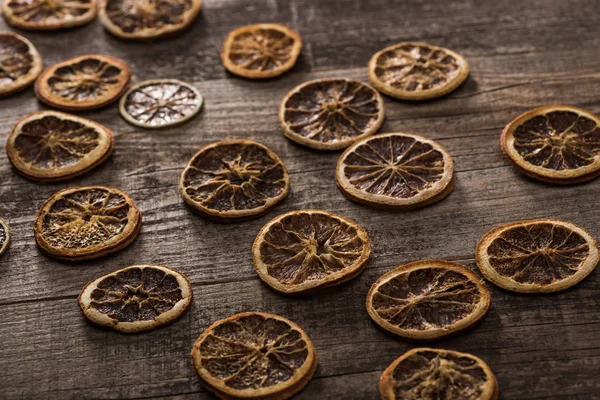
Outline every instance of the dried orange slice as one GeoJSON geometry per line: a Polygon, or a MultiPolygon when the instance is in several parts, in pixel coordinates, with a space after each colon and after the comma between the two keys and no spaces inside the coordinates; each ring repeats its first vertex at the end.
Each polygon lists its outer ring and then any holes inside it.
{"type": "Polygon", "coordinates": [[[134,265],[102,276],[87,284],[83,289],[78,298],[78,303],[86,318],[95,324],[108,327],[122,332],[131,333],[146,331],[172,322],[181,316],[191,303],[192,295],[192,288],[190,283],[182,273],[166,267],[155,265],[134,265]]]}
{"type": "Polygon", "coordinates": [[[542,181],[560,184],[578,183],[590,180],[600,175],[600,119],[596,116],[583,110],[569,106],[549,106],[538,108],[525,113],[518,117],[506,126],[501,137],[501,145],[503,150],[517,169],[526,175],[542,181]]]}
{"type": "Polygon", "coordinates": [[[28,30],[54,30],[64,28],[70,28],[80,26],[88,23],[96,17],[97,11],[97,0],[4,0],[2,4],[2,13],[6,21],[11,25],[18,28],[28,30]]]}
{"type": "Polygon", "coordinates": [[[234,221],[260,215],[285,198],[289,191],[289,177],[287,169],[279,157],[264,145],[248,140],[234,139],[214,143],[205,147],[193,156],[181,176],[180,189],[185,202],[202,215],[208,218],[223,222],[234,221]]]}
{"type": "Polygon", "coordinates": [[[490,302],[490,295],[482,279],[466,267],[457,263],[441,260],[423,260],[403,265],[385,274],[373,284],[367,296],[367,310],[372,319],[381,327],[387,331],[402,338],[417,340],[429,340],[438,339],[468,329],[480,320],[487,312],[490,302]]]}
{"type": "Polygon", "coordinates": [[[10,229],[7,223],[1,218],[0,219],[0,255],[4,254],[4,253],[8,248],[9,247],[11,238],[10,229]]]}
{"type": "Polygon", "coordinates": [[[48,68],[40,75],[35,85],[35,92],[39,100],[49,105],[60,109],[76,111],[96,109],[114,102],[121,96],[128,86],[131,74],[128,65],[123,61],[113,57],[101,55],[86,55],[69,59],[48,68]]]}
{"type": "Polygon", "coordinates": [[[198,90],[193,86],[181,81],[173,79],[161,79],[141,82],[135,85],[120,99],[120,112],[122,117],[131,124],[145,128],[155,129],[168,127],[183,123],[195,116],[202,107],[203,99],[198,90]]]}
{"type": "Polygon", "coordinates": [[[382,400],[497,400],[499,390],[497,381],[493,373],[487,364],[479,358],[470,354],[447,350],[427,348],[416,348],[407,352],[392,363],[382,374],[379,387],[382,400]]]}
{"type": "Polygon", "coordinates": [[[461,85],[468,76],[469,68],[466,59],[459,54],[448,49],[419,42],[404,42],[386,48],[378,52],[371,58],[368,68],[369,80],[379,91],[393,97],[404,100],[425,100],[439,97],[449,93],[461,85]]]}
{"type": "Polygon", "coordinates": [[[47,254],[56,258],[72,261],[76,261],[97,258],[121,250],[133,242],[141,227],[141,214],[130,197],[125,193],[116,189],[99,186],[90,186],[64,189],[58,192],[45,202],[39,212],[35,222],[34,231],[36,240],[41,249],[47,254]]]}
{"type": "Polygon", "coordinates": [[[185,29],[193,23],[201,8],[202,0],[154,0],[150,1],[128,0],[99,0],[99,18],[104,27],[115,36],[126,39],[154,39],[174,34],[185,29]]]}
{"type": "Polygon", "coordinates": [[[339,159],[336,170],[336,182],[343,194],[353,201],[381,208],[406,209],[425,206],[441,200],[451,193],[454,187],[453,160],[443,147],[436,142],[417,135],[401,133],[391,133],[366,138],[349,147],[339,159]]]}
{"type": "Polygon", "coordinates": [[[114,138],[112,132],[107,128],[90,120],[60,112],[50,111],[41,111],[29,115],[21,119],[14,127],[7,141],[6,148],[9,159],[13,165],[21,174],[30,179],[38,181],[53,181],[66,180],[81,175],[102,163],[112,152],[114,144],[114,138]]]}
{"type": "Polygon", "coordinates": [[[302,44],[300,36],[295,31],[281,24],[254,24],[240,27],[231,32],[227,37],[223,45],[221,56],[223,64],[227,70],[236,75],[244,77],[257,79],[264,78],[271,78],[282,74],[289,70],[295,65],[301,50],[302,44]]]}
{"type": "Polygon", "coordinates": [[[598,247],[595,240],[587,231],[572,223],[550,219],[538,219],[511,223],[499,226],[486,233],[477,246],[476,257],[477,265],[487,280],[507,290],[524,293],[553,292],[566,289],[580,282],[595,268],[600,258],[598,247]]]}
{"type": "Polygon", "coordinates": [[[307,385],[314,373],[317,365],[317,358],[314,347],[306,334],[299,326],[285,318],[271,314],[247,311],[216,322],[204,331],[194,344],[191,355],[194,366],[206,388],[222,399],[288,399],[307,385]]]}
{"type": "Polygon", "coordinates": [[[10,32],[0,33],[0,96],[8,95],[19,91],[31,85],[40,73],[43,65],[42,59],[39,53],[33,44],[27,39],[17,34],[10,32]]]}
{"type": "Polygon", "coordinates": [[[255,269],[262,280],[274,289],[285,294],[303,294],[313,290],[340,284],[355,277],[363,270],[370,253],[370,243],[366,231],[353,221],[332,213],[316,210],[291,211],[272,220],[261,229],[253,245],[252,251],[255,269]]]}

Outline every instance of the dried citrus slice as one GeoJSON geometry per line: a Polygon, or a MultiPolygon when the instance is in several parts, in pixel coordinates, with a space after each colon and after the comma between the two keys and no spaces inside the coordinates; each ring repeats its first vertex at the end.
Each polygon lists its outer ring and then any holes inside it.
{"type": "Polygon", "coordinates": [[[14,167],[25,177],[38,181],[56,181],[69,179],[82,174],[101,164],[112,152],[114,144],[113,134],[108,128],[87,119],[55,111],[41,111],[29,115],[18,121],[8,139],[6,147],[8,156],[14,167]]]}
{"type": "Polygon", "coordinates": [[[116,189],[99,186],[70,188],[59,191],[44,203],[37,216],[34,228],[35,237],[38,244],[44,252],[53,257],[66,260],[76,261],[97,258],[122,249],[129,245],[136,237],[141,227],[141,214],[130,197],[125,193],[116,189]]]}
{"type": "Polygon", "coordinates": [[[583,110],[569,106],[548,106],[535,109],[523,114],[507,125],[504,130],[501,137],[501,145],[503,150],[513,164],[524,174],[543,181],[561,184],[567,184],[583,182],[594,178],[600,174],[600,119],[596,116],[583,110]]]}
{"type": "Polygon", "coordinates": [[[285,318],[271,314],[255,312],[245,312],[216,322],[204,331],[194,344],[191,355],[196,371],[204,383],[206,388],[222,399],[248,399],[281,400],[289,398],[306,386],[314,374],[317,364],[317,358],[314,347],[306,334],[299,326],[285,318]]]}
{"type": "Polygon", "coordinates": [[[181,81],[173,79],[161,79],[141,82],[135,85],[120,99],[120,112],[123,118],[133,125],[154,129],[167,127],[183,123],[195,116],[202,107],[203,99],[198,90],[193,86],[181,81]]]}
{"type": "Polygon", "coordinates": [[[587,231],[571,223],[550,219],[539,219],[511,223],[499,226],[486,233],[477,246],[476,258],[479,269],[489,281],[505,289],[522,293],[553,292],[567,289],[584,279],[596,266],[600,258],[596,241],[587,231]]]}
{"type": "Polygon", "coordinates": [[[440,97],[454,90],[464,82],[468,75],[469,69],[466,59],[459,54],[448,49],[419,42],[404,42],[386,48],[373,55],[369,63],[368,69],[369,79],[376,88],[387,95],[404,100],[422,100],[440,97]]]}
{"type": "Polygon", "coordinates": [[[30,86],[41,72],[43,64],[41,56],[33,44],[27,39],[17,34],[10,32],[0,33],[0,96],[9,95],[30,86]]]}
{"type": "Polygon", "coordinates": [[[36,96],[43,102],[51,106],[61,109],[74,111],[96,109],[116,101],[126,89],[130,79],[130,69],[124,61],[113,57],[101,55],[86,55],[69,59],[48,68],[40,75],[35,85],[36,96]]]}
{"type": "Polygon", "coordinates": [[[2,13],[7,22],[11,25],[18,28],[28,30],[54,30],[64,28],[70,28],[80,26],[88,23],[96,17],[97,11],[97,0],[4,0],[2,4],[2,13]]]}
{"type": "Polygon", "coordinates": [[[202,0],[197,0],[99,0],[99,18],[104,27],[111,33],[118,37],[126,39],[153,39],[173,34],[185,29],[194,21],[200,11],[202,0]]]}
{"type": "Polygon", "coordinates": [[[453,160],[443,147],[436,142],[417,135],[401,133],[391,133],[366,138],[348,148],[339,159],[336,170],[336,179],[338,186],[344,195],[353,201],[382,208],[407,209],[428,205],[443,199],[452,192],[454,185],[453,160]]]}
{"type": "Polygon", "coordinates": [[[0,255],[2,255],[8,248],[10,244],[11,235],[10,234],[10,230],[8,225],[1,217],[0,219],[0,255]]]}
{"type": "Polygon", "coordinates": [[[108,327],[122,332],[131,333],[150,330],[159,326],[167,324],[177,319],[189,307],[192,297],[192,286],[182,273],[166,267],[155,265],[134,265],[102,276],[86,285],[78,297],[78,303],[86,318],[95,324],[108,327]]]}
{"type": "Polygon", "coordinates": [[[497,381],[493,373],[487,364],[479,358],[470,354],[447,350],[427,348],[416,348],[407,352],[392,363],[383,373],[380,380],[380,394],[382,400],[497,400],[499,390],[497,381]]]}
{"type": "Polygon", "coordinates": [[[223,64],[231,73],[244,77],[258,79],[278,76],[289,70],[295,65],[301,50],[302,44],[300,36],[296,32],[281,24],[254,24],[240,27],[231,32],[227,37],[223,45],[221,56],[223,64]]]}
{"type": "Polygon", "coordinates": [[[261,229],[253,245],[253,258],[255,268],[261,279],[275,290],[285,294],[300,294],[317,289],[340,284],[355,277],[363,270],[370,253],[370,244],[367,232],[354,222],[341,216],[324,211],[314,210],[291,211],[272,220],[261,229]]]}
{"type": "Polygon", "coordinates": [[[282,200],[289,193],[289,177],[287,169],[279,157],[264,145],[248,140],[234,139],[214,143],[205,147],[193,156],[183,172],[180,182],[180,190],[186,203],[203,216],[220,221],[235,221],[260,215],[282,200]]]}

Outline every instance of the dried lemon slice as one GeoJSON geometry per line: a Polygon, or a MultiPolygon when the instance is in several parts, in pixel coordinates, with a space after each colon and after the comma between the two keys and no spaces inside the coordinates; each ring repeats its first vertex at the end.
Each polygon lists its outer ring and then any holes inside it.
{"type": "Polygon", "coordinates": [[[379,387],[382,400],[497,400],[499,391],[497,380],[488,365],[482,360],[470,354],[447,350],[427,348],[416,348],[407,352],[392,363],[384,372],[381,377],[379,387]]]}
{"type": "Polygon", "coordinates": [[[295,65],[301,50],[302,44],[300,36],[294,31],[281,24],[254,24],[240,27],[231,32],[227,37],[223,45],[221,56],[223,64],[227,70],[234,74],[247,78],[269,78],[278,76],[289,70],[295,65]]]}
{"type": "Polygon", "coordinates": [[[511,223],[499,226],[486,233],[477,246],[476,257],[477,265],[487,280],[507,290],[526,293],[553,292],[567,289],[584,279],[596,266],[600,258],[596,241],[587,231],[571,223],[550,219],[539,219],[511,223]]]}
{"type": "Polygon", "coordinates": [[[8,248],[9,247],[11,238],[10,229],[7,223],[1,218],[0,219],[0,255],[4,254],[8,248]]]}
{"type": "Polygon", "coordinates": [[[388,95],[403,100],[421,100],[430,99],[442,96],[454,90],[464,82],[468,75],[469,69],[466,59],[459,54],[448,49],[419,42],[404,42],[386,48],[373,55],[368,66],[369,79],[375,88],[388,95]]]}
{"type": "Polygon", "coordinates": [[[57,181],[69,179],[82,174],[101,164],[112,152],[114,144],[114,138],[112,132],[107,128],[93,121],[60,112],[50,111],[41,111],[29,115],[18,121],[8,139],[6,147],[8,156],[12,164],[21,174],[30,179],[38,181],[57,181]]]}
{"type": "Polygon", "coordinates": [[[135,239],[141,227],[141,214],[130,197],[125,193],[116,189],[98,186],[91,186],[65,189],[56,193],[44,203],[37,216],[34,228],[35,237],[38,244],[45,253],[53,257],[66,260],[75,261],[97,258],[125,248],[135,239]]]}
{"type": "Polygon", "coordinates": [[[233,139],[214,143],[205,147],[192,157],[181,177],[180,190],[186,203],[203,216],[220,221],[235,221],[259,215],[265,212],[283,199],[289,193],[289,177],[287,169],[279,157],[265,146],[250,140],[233,139]]]}
{"type": "Polygon", "coordinates": [[[407,209],[429,205],[442,199],[452,192],[454,185],[453,160],[445,149],[436,142],[417,135],[401,133],[391,133],[366,138],[348,148],[339,159],[336,170],[336,181],[343,194],[353,201],[382,208],[407,209]]]}
{"type": "Polygon", "coordinates": [[[2,13],[6,21],[11,25],[18,28],[28,30],[54,30],[64,28],[70,28],[80,26],[88,23],[96,17],[97,11],[97,0],[4,0],[2,4],[2,13]]]}
{"type": "Polygon", "coordinates": [[[0,33],[0,96],[8,95],[19,91],[31,85],[40,73],[43,65],[42,59],[39,53],[33,44],[27,39],[17,34],[10,32],[0,33]]]}
{"type": "Polygon", "coordinates": [[[182,273],[166,267],[155,265],[137,265],[121,269],[100,277],[86,285],[82,290],[78,298],[79,305],[86,318],[95,324],[108,327],[122,332],[131,333],[150,330],[159,326],[167,324],[179,318],[190,305],[192,297],[192,288],[188,280],[182,273]]]}
{"type": "Polygon", "coordinates": [[[535,109],[523,114],[507,125],[504,130],[501,137],[501,145],[503,150],[513,164],[524,174],[543,181],[560,184],[567,184],[583,182],[594,178],[600,174],[600,118],[586,111],[570,106],[548,106],[535,109]]]}
{"type": "Polygon", "coordinates": [[[312,210],[291,211],[272,220],[263,227],[256,238],[252,249],[255,268],[261,279],[275,290],[285,294],[301,294],[317,289],[340,284],[355,277],[363,270],[370,253],[370,243],[366,231],[354,222],[338,215],[324,211],[312,210]]]}
{"type": "Polygon", "coordinates": [[[191,355],[196,371],[204,383],[206,388],[222,399],[288,399],[307,385],[314,373],[317,365],[317,358],[314,347],[306,334],[299,326],[285,318],[276,315],[256,312],[246,312],[216,322],[203,332],[194,344],[191,355]]]}

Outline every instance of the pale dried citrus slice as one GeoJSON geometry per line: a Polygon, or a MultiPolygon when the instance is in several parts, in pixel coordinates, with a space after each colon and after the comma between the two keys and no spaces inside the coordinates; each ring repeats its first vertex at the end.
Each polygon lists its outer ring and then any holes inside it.
{"type": "Polygon", "coordinates": [[[38,244],[45,253],[53,257],[66,260],[76,261],[97,258],[121,250],[133,242],[141,227],[141,214],[130,197],[125,193],[116,189],[99,186],[91,186],[65,189],[56,193],[44,203],[37,216],[34,228],[35,237],[38,244]]]}
{"type": "Polygon", "coordinates": [[[264,145],[250,140],[234,139],[214,143],[205,147],[193,156],[182,174],[180,182],[180,190],[186,203],[203,216],[220,221],[235,221],[260,215],[285,198],[289,191],[289,177],[287,169],[279,157],[264,145]]]}
{"type": "Polygon", "coordinates": [[[401,133],[391,133],[369,137],[352,145],[341,155],[336,168],[336,182],[343,194],[353,201],[382,208],[407,209],[428,205],[443,199],[453,191],[454,183],[453,160],[443,147],[434,141],[417,135],[401,133]]]}
{"type": "Polygon", "coordinates": [[[21,174],[30,179],[38,181],[56,181],[69,179],[85,173],[105,161],[112,152],[114,144],[114,138],[112,132],[106,127],[87,119],[55,111],[41,111],[29,115],[21,119],[14,127],[7,141],[6,148],[9,159],[13,165],[21,174]]]}
{"type": "Polygon", "coordinates": [[[104,27],[111,33],[118,37],[137,40],[154,39],[174,34],[185,29],[193,23],[201,8],[202,0],[99,0],[99,18],[104,27]]]}
{"type": "Polygon", "coordinates": [[[474,355],[448,350],[425,348],[416,348],[407,352],[392,363],[382,374],[379,385],[381,400],[497,400],[499,389],[497,381],[489,366],[482,360],[474,355]]]}
{"type": "Polygon", "coordinates": [[[258,79],[278,76],[289,70],[295,65],[301,50],[302,44],[300,36],[295,31],[281,24],[254,24],[240,27],[231,32],[225,40],[221,54],[223,65],[232,73],[242,77],[258,79]]]}
{"type": "Polygon", "coordinates": [[[121,96],[128,86],[131,74],[128,65],[122,60],[109,56],[93,54],[71,58],[46,69],[38,78],[35,85],[36,96],[43,102],[55,108],[75,111],[97,109],[115,101],[121,96]]]}
{"type": "Polygon", "coordinates": [[[518,117],[506,126],[501,137],[501,145],[503,150],[513,164],[524,174],[543,181],[561,184],[567,184],[583,182],[594,178],[600,174],[600,118],[584,110],[569,106],[548,106],[535,109],[525,113],[518,117]]]}
{"type": "Polygon", "coordinates": [[[363,270],[370,254],[370,242],[366,231],[353,221],[332,213],[316,210],[290,211],[272,220],[261,229],[254,243],[252,250],[255,269],[262,280],[274,289],[285,294],[301,294],[326,287],[340,284],[355,277],[363,270]]]}
{"type": "Polygon", "coordinates": [[[595,268],[600,258],[598,247],[595,240],[587,231],[572,223],[550,219],[538,219],[511,223],[499,226],[486,233],[477,246],[476,257],[477,265],[487,280],[507,290],[526,293],[553,292],[566,289],[580,282],[595,268]]]}
{"type": "Polygon", "coordinates": [[[369,79],[375,88],[388,95],[403,100],[425,100],[440,97],[454,90],[464,82],[468,75],[469,69],[466,59],[459,54],[448,49],[419,42],[404,42],[386,48],[373,55],[369,63],[368,69],[369,79]]]}
{"type": "Polygon", "coordinates": [[[96,17],[97,11],[97,0],[4,0],[2,4],[2,13],[6,21],[11,25],[18,28],[28,30],[54,30],[64,28],[70,28],[80,26],[88,23],[96,17]]]}
{"type": "Polygon", "coordinates": [[[306,386],[314,374],[317,364],[316,352],[309,338],[301,328],[290,320],[276,315],[257,312],[245,312],[216,322],[204,331],[194,344],[191,354],[194,367],[207,389],[222,399],[248,399],[281,400],[289,398],[306,386]]]}
{"type": "Polygon", "coordinates": [[[2,255],[8,248],[9,247],[11,238],[10,229],[7,223],[1,218],[0,219],[0,255],[2,255]]]}
{"type": "Polygon", "coordinates": [[[86,318],[95,324],[108,327],[123,332],[132,333],[150,330],[159,326],[167,324],[179,318],[190,305],[192,297],[192,288],[190,283],[182,273],[166,267],[155,265],[134,265],[102,276],[88,283],[82,290],[78,298],[78,303],[86,318]]]}
{"type": "Polygon", "coordinates": [[[4,32],[0,34],[0,96],[8,95],[21,90],[31,85],[35,80],[42,70],[43,64],[41,56],[33,44],[27,39],[17,34],[10,32],[4,32]]]}
{"type": "Polygon", "coordinates": [[[145,128],[155,129],[169,127],[186,122],[198,113],[202,107],[203,99],[199,92],[194,86],[175,79],[161,79],[141,82],[135,85],[120,99],[120,112],[123,118],[131,124],[145,128]]]}

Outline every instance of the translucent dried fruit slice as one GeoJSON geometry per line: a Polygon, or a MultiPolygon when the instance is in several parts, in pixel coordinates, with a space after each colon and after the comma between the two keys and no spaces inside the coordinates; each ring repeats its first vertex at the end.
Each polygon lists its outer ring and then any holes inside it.
{"type": "Polygon", "coordinates": [[[56,181],[69,179],[82,174],[101,164],[112,152],[114,144],[114,138],[112,132],[107,128],[90,120],[59,112],[51,111],[41,111],[29,115],[20,120],[14,127],[7,141],[6,147],[8,156],[14,167],[25,177],[38,181],[56,181]]]}
{"type": "Polygon", "coordinates": [[[234,139],[214,143],[205,147],[193,156],[183,173],[180,182],[180,190],[186,203],[203,216],[220,221],[235,221],[259,215],[265,212],[283,199],[289,193],[289,177],[287,169],[279,157],[264,145],[248,140],[234,139]]]}
{"type": "Polygon", "coordinates": [[[380,380],[380,394],[382,400],[497,400],[499,391],[497,380],[488,365],[482,360],[470,354],[447,350],[427,348],[416,348],[409,351],[394,361],[383,373],[380,380]]]}
{"type": "Polygon", "coordinates": [[[578,183],[590,180],[600,175],[600,119],[596,116],[583,110],[569,106],[548,106],[535,109],[523,114],[507,125],[504,130],[501,137],[501,145],[503,150],[513,164],[524,174],[539,180],[560,184],[578,183]]]}
{"type": "Polygon", "coordinates": [[[0,219],[0,255],[2,255],[8,248],[9,247],[11,238],[10,231],[8,224],[1,218],[0,219]]]}
{"type": "Polygon", "coordinates": [[[58,192],[45,202],[38,214],[34,228],[35,237],[38,244],[45,253],[53,257],[66,260],[76,261],[97,258],[122,249],[128,246],[136,237],[141,227],[141,214],[130,197],[125,193],[116,189],[99,186],[69,188],[58,192]]]}
{"type": "Polygon", "coordinates": [[[133,125],[154,129],[167,127],[183,123],[195,116],[202,107],[203,99],[198,90],[190,84],[174,79],[162,79],[141,82],[135,85],[120,99],[120,112],[123,118],[133,125]]]}
{"type": "Polygon", "coordinates": [[[353,278],[363,270],[370,253],[370,244],[367,232],[354,222],[341,216],[324,211],[312,210],[291,211],[272,220],[261,229],[253,245],[253,258],[255,268],[261,279],[275,290],[285,294],[300,294],[330,286],[337,285],[353,278]]]}
{"type": "Polygon", "coordinates": [[[442,199],[451,193],[454,187],[453,161],[445,149],[436,142],[417,135],[401,133],[391,133],[366,138],[348,148],[339,159],[336,170],[336,179],[338,186],[344,195],[353,201],[382,208],[407,209],[429,205],[442,199]]]}
{"type": "Polygon", "coordinates": [[[7,22],[11,25],[18,28],[28,30],[54,30],[64,28],[70,28],[80,26],[88,23],[96,17],[97,11],[97,0],[4,0],[2,4],[2,13],[7,22]]]}
{"type": "Polygon", "coordinates": [[[53,107],[66,110],[80,111],[100,108],[117,100],[125,91],[130,80],[130,69],[124,61],[113,57],[101,55],[86,55],[69,59],[48,68],[40,75],[35,85],[35,92],[39,100],[53,107]]]}
{"type": "Polygon", "coordinates": [[[254,24],[240,27],[231,32],[227,37],[223,45],[221,56],[223,64],[231,73],[244,77],[258,79],[278,76],[289,70],[295,65],[301,50],[302,44],[300,36],[296,32],[281,24],[254,24]]]}
{"type": "Polygon", "coordinates": [[[200,11],[202,0],[147,0],[143,1],[135,0],[99,0],[99,18],[104,27],[111,33],[118,37],[126,39],[153,39],[173,34],[185,29],[194,21],[200,11]]]}
{"type": "Polygon", "coordinates": [[[466,59],[459,54],[448,49],[419,42],[404,42],[386,48],[378,52],[371,58],[368,68],[369,80],[378,90],[390,96],[404,100],[425,100],[439,97],[449,93],[461,85],[468,76],[469,68],[466,59]]]}
{"type": "Polygon", "coordinates": [[[248,399],[281,400],[289,398],[306,386],[314,374],[317,364],[317,358],[313,345],[304,331],[297,325],[285,318],[276,315],[256,312],[246,312],[216,322],[203,332],[194,344],[191,355],[196,371],[204,383],[206,388],[222,399],[248,399]]]}
{"type": "Polygon", "coordinates": [[[600,258],[596,241],[587,231],[571,223],[550,219],[539,219],[511,223],[499,226],[486,233],[477,246],[476,257],[478,266],[487,280],[507,290],[526,293],[553,292],[567,289],[584,279],[596,266],[600,258]]]}
{"type": "Polygon", "coordinates": [[[0,96],[9,95],[30,86],[41,72],[43,64],[41,56],[33,44],[27,39],[21,36],[11,32],[0,33],[0,96]]]}
{"type": "Polygon", "coordinates": [[[131,333],[150,330],[159,326],[167,324],[179,318],[190,305],[192,297],[192,286],[182,273],[166,267],[155,265],[136,265],[115,271],[100,277],[85,286],[78,298],[78,303],[86,318],[95,324],[108,327],[122,332],[131,333]]]}

